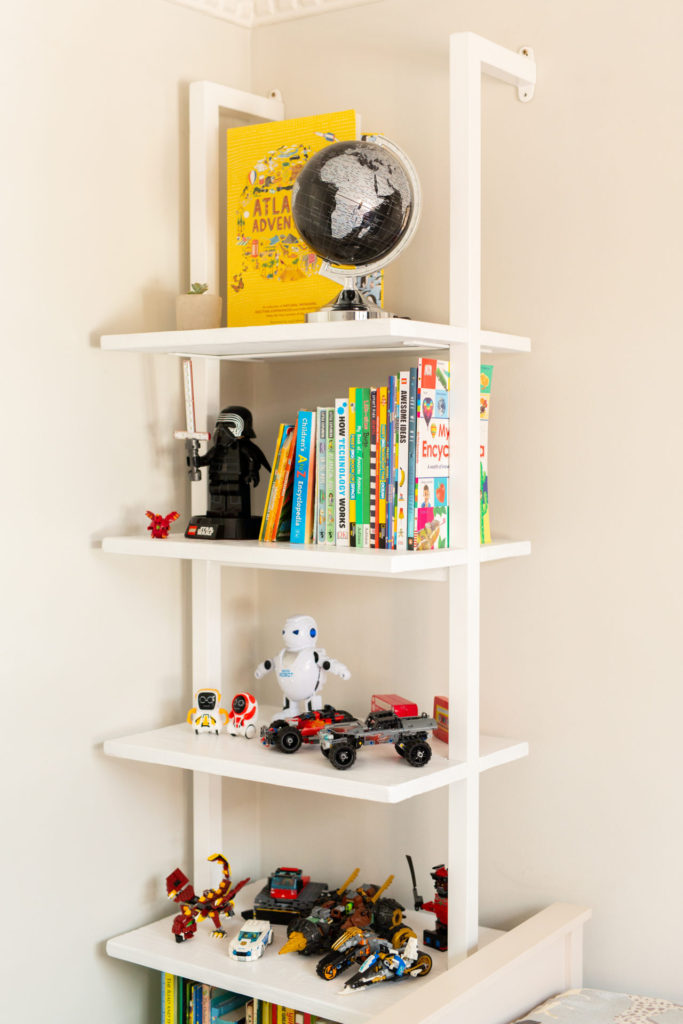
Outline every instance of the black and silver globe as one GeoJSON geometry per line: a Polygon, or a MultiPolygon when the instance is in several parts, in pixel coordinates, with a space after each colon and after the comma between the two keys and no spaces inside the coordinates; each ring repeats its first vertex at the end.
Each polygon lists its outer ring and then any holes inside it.
{"type": "Polygon", "coordinates": [[[324,262],[319,272],[344,281],[344,287],[333,303],[305,317],[311,321],[388,317],[392,315],[375,303],[371,296],[363,293],[360,280],[385,266],[405,248],[416,230],[421,206],[419,183],[411,162],[396,145],[383,137],[366,135],[360,140],[338,142],[325,147],[307,161],[295,182],[292,195],[292,215],[301,238],[324,262]]]}

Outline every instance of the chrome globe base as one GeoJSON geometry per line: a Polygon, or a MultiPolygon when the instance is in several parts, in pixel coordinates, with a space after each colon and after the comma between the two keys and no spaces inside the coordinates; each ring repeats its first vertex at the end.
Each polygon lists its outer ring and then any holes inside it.
{"type": "Polygon", "coordinates": [[[306,322],[316,322],[359,320],[363,320],[379,318],[391,318],[393,314],[379,306],[372,296],[364,294],[356,288],[343,288],[334,301],[318,310],[306,314],[306,322]]]}

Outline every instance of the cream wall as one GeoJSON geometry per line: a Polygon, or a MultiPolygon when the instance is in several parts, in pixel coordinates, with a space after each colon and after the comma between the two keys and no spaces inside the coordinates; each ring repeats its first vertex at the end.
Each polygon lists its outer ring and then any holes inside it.
{"type": "Polygon", "coordinates": [[[185,572],[180,567],[104,557],[94,544],[104,533],[146,527],[145,509],[165,513],[184,504],[182,454],[171,435],[183,420],[178,361],[102,354],[100,333],[173,327],[175,294],[187,281],[187,82],[203,78],[249,88],[249,33],[160,0],[36,0],[24,5],[3,0],[0,48],[2,186],[0,190],[0,273],[4,310],[2,330],[2,418],[5,428],[1,687],[5,712],[1,758],[3,928],[0,961],[2,1020],[146,1024],[158,1020],[158,975],[105,957],[105,939],[168,912],[162,877],[190,857],[185,780],[181,773],[106,759],[100,748],[105,738],[181,719],[188,706],[189,644],[183,617],[187,592],[185,572]]]}
{"type": "MultiPolygon", "coordinates": [[[[682,551],[675,518],[682,500],[677,451],[682,429],[675,390],[683,368],[681,349],[683,72],[679,56],[683,11],[679,2],[572,2],[477,0],[384,0],[368,7],[258,30],[253,40],[254,89],[281,88],[291,116],[354,105],[368,130],[381,130],[405,147],[417,165],[425,193],[424,221],[412,245],[386,275],[387,305],[418,318],[447,319],[447,38],[450,31],[473,30],[515,50],[523,44],[535,49],[540,79],[533,103],[521,105],[511,90],[495,82],[485,85],[484,165],[484,326],[532,336],[531,357],[496,361],[491,424],[491,498],[494,532],[533,541],[532,558],[483,568],[483,730],[529,739],[529,759],[482,777],[482,903],[484,924],[513,924],[553,899],[570,900],[594,907],[586,945],[587,984],[683,999],[679,919],[683,905],[680,723],[683,716],[680,645],[682,551]]],[[[414,828],[425,829],[434,864],[444,857],[436,798],[422,810],[406,803],[403,830],[391,816],[359,815],[355,855],[398,869],[414,828]]],[[[372,633],[352,610],[351,628],[361,673],[391,680],[398,655],[382,634],[385,621],[403,622],[402,599],[375,583],[372,633]]],[[[417,597],[413,638],[400,629],[400,677],[419,691],[425,674],[439,679],[439,657],[418,653],[422,630],[440,620],[430,589],[405,583],[417,597]]],[[[286,601],[319,600],[331,651],[348,649],[331,590],[321,597],[316,585],[298,581],[275,591],[270,636],[286,601]]],[[[345,581],[336,593],[348,605],[354,599],[345,581]]],[[[288,387],[279,374],[269,397],[288,387]]]]}

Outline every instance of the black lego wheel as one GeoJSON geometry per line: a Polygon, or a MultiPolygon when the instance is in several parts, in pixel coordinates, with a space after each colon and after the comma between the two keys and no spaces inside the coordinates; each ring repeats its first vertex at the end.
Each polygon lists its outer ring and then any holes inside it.
{"type": "Polygon", "coordinates": [[[426,741],[418,740],[407,744],[405,750],[405,758],[410,765],[414,767],[421,767],[427,764],[431,758],[432,754],[431,748],[426,741]]]}
{"type": "Polygon", "coordinates": [[[316,974],[325,980],[333,980],[339,972],[335,962],[338,958],[336,951],[332,951],[324,956],[318,963],[316,967],[316,974]]]}
{"type": "Polygon", "coordinates": [[[352,766],[356,759],[356,752],[353,746],[347,742],[343,741],[337,741],[331,745],[329,752],[329,759],[331,764],[336,768],[340,770],[345,770],[352,766]]]}
{"type": "Polygon", "coordinates": [[[277,731],[276,738],[276,744],[280,751],[284,753],[290,754],[298,751],[302,744],[302,740],[301,735],[295,727],[289,725],[277,731]]]}
{"type": "Polygon", "coordinates": [[[420,952],[417,960],[413,966],[406,972],[413,976],[423,976],[429,973],[432,968],[432,959],[430,955],[425,952],[420,952]]]}

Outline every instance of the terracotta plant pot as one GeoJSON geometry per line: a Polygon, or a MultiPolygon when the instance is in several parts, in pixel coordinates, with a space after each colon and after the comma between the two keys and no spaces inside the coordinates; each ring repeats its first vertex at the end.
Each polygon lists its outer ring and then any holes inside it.
{"type": "Polygon", "coordinates": [[[183,294],[178,296],[176,302],[176,322],[178,330],[182,330],[216,328],[221,326],[222,297],[205,292],[201,294],[183,294]]]}

